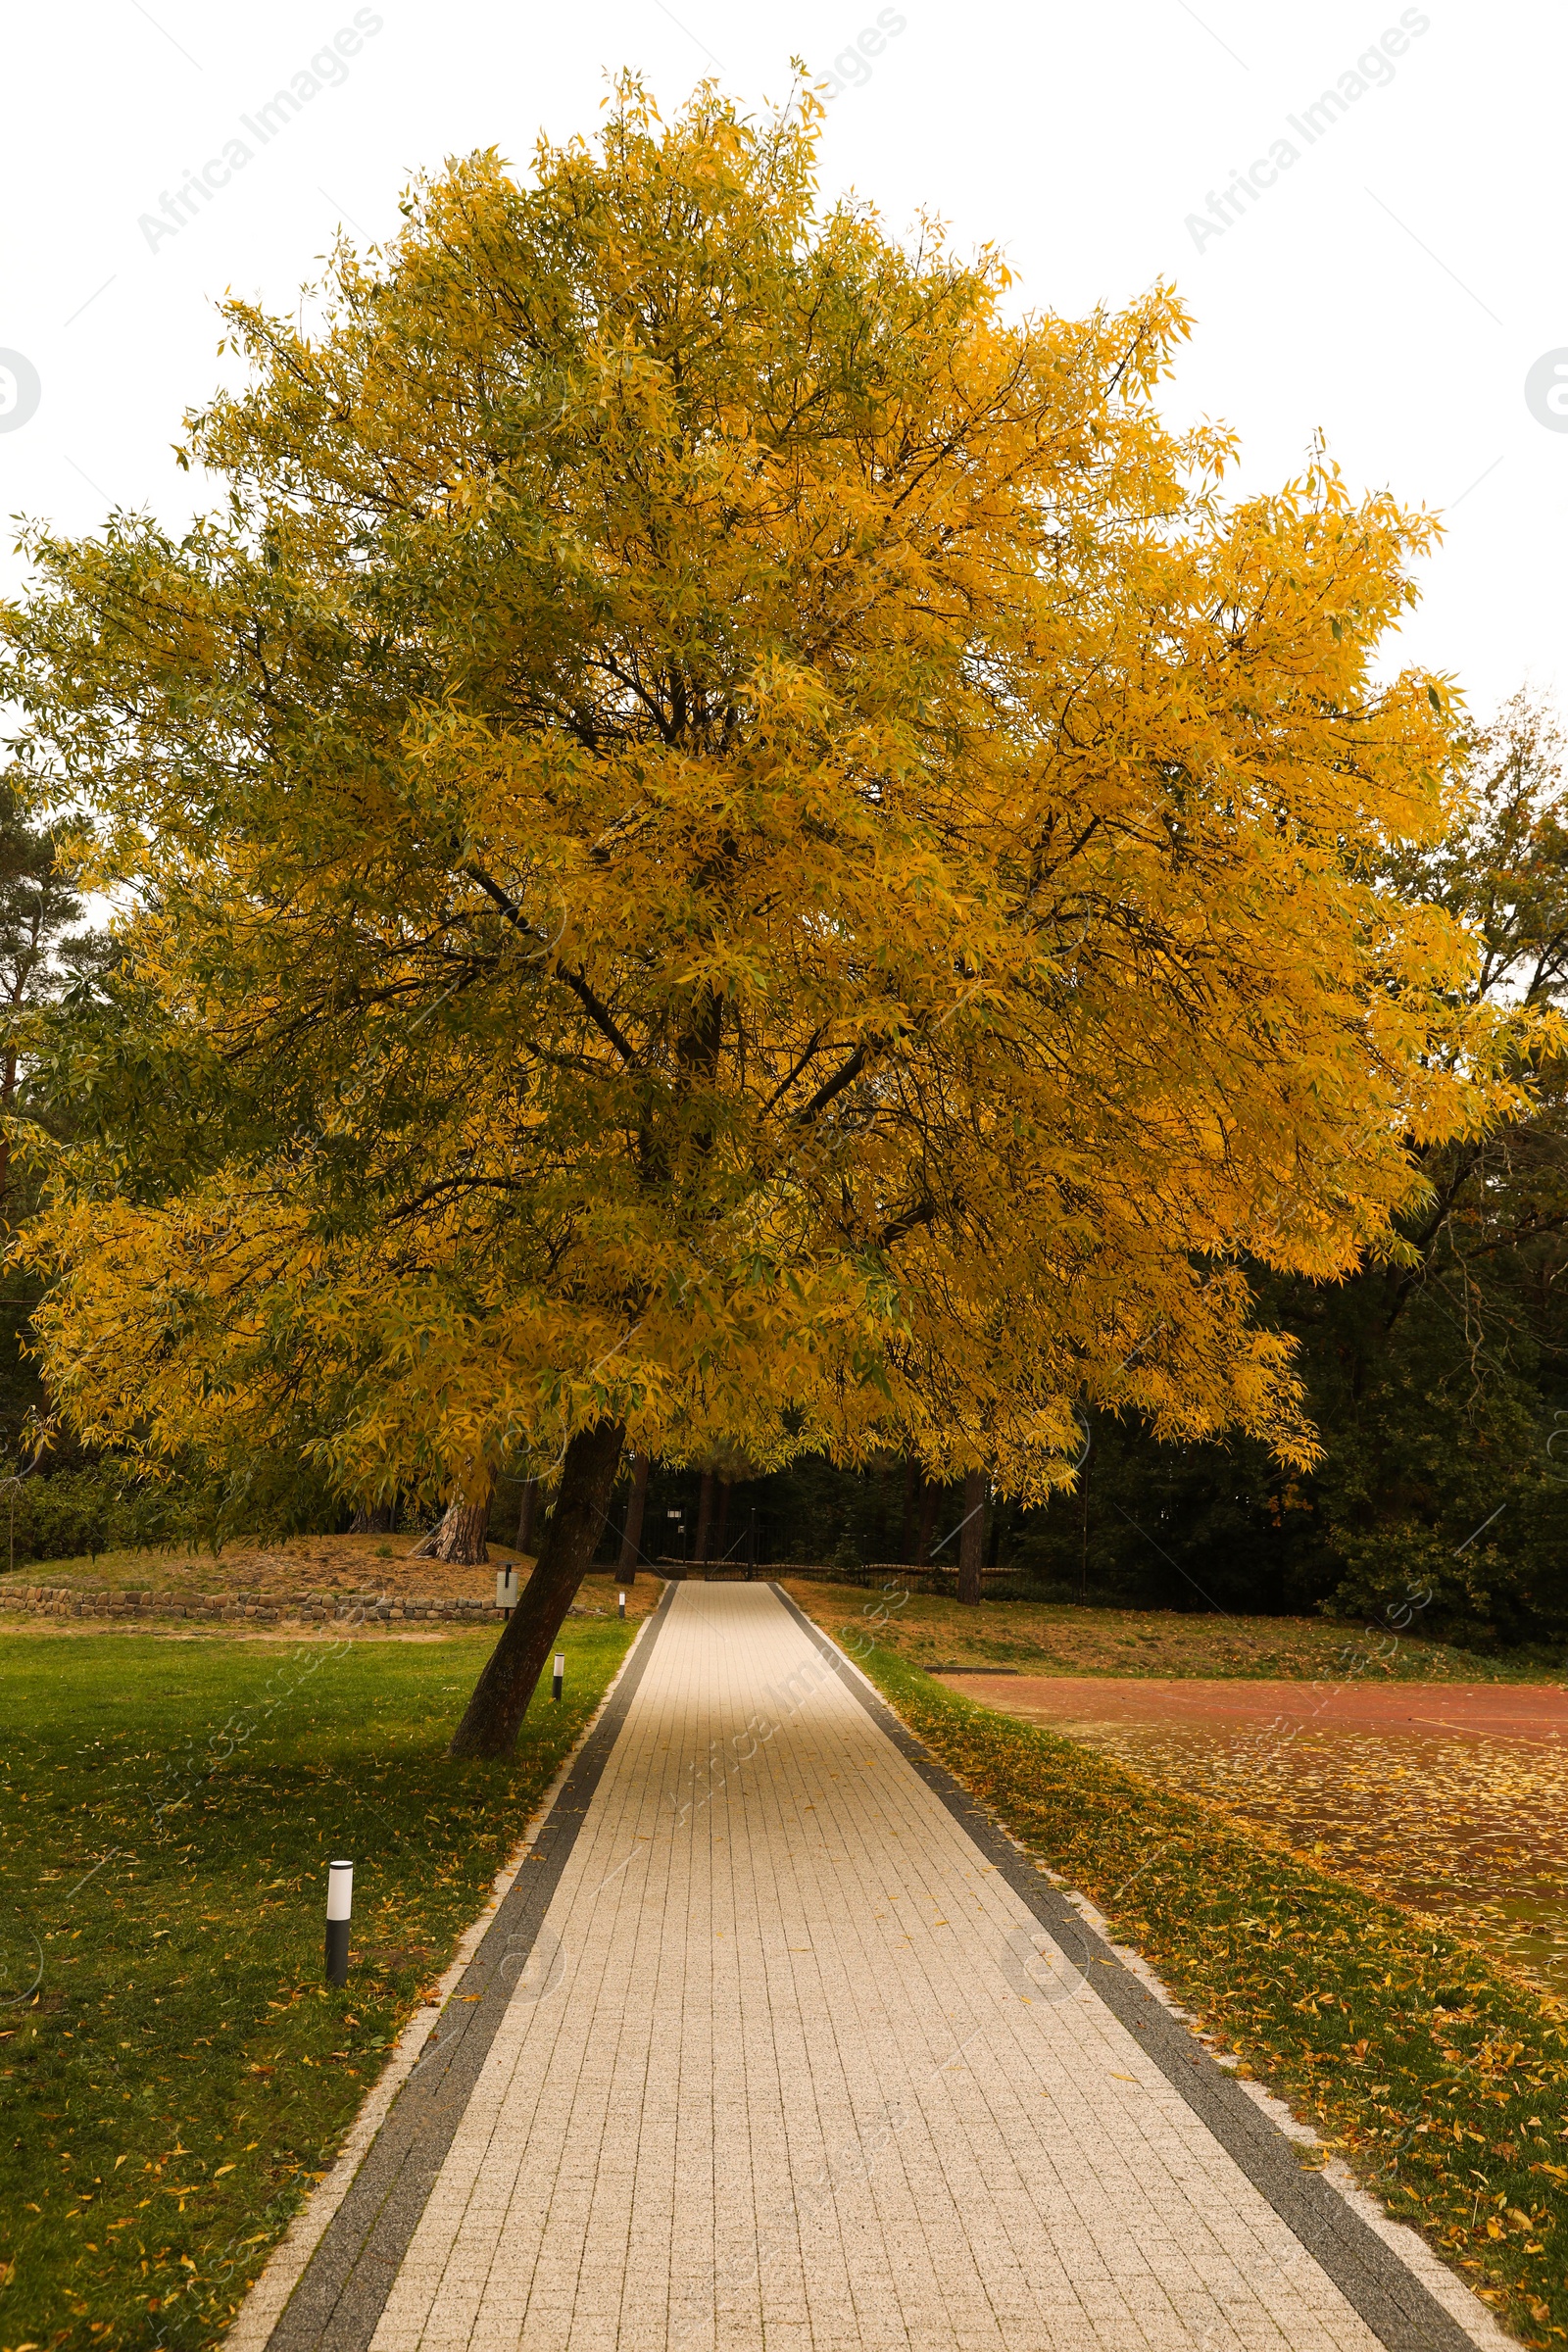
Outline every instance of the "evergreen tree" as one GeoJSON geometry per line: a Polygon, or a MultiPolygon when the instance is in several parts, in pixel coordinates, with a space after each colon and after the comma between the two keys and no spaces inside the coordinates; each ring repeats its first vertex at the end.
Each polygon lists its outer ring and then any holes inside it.
{"type": "MultiPolygon", "coordinates": [[[[100,966],[106,952],[104,934],[80,929],[85,907],[61,828],[30,823],[9,784],[0,783],[0,1225],[8,1247],[37,1203],[37,1180],[17,1141],[31,1124],[61,1136],[70,1128],[69,1104],[53,1100],[37,1063],[38,1012],[100,966]]],[[[43,1289],[37,1272],[11,1261],[0,1272],[0,1446],[13,1460],[35,1440],[49,1418],[45,1394],[36,1363],[25,1351],[29,1319],[43,1289]]]]}

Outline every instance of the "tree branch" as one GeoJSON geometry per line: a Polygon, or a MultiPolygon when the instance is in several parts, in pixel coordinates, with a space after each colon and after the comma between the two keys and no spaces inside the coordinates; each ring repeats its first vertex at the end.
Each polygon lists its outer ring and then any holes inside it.
{"type": "Polygon", "coordinates": [[[821,1043],[822,1032],[820,1028],[814,1030],[800,1057],[763,1105],[763,1116],[771,1111],[779,1101],[789,1090],[815,1056],[821,1043]]]}
{"type": "Polygon", "coordinates": [[[878,1250],[891,1248],[914,1231],[933,1222],[939,1213],[939,1203],[928,1196],[882,1228],[877,1237],[878,1250]]]}
{"type": "MultiPolygon", "coordinates": [[[[551,964],[551,972],[577,997],[597,1028],[631,1066],[640,1060],[637,1053],[581,972],[570,969],[559,957],[551,964]]],[[[462,868],[485,891],[506,917],[523,936],[548,952],[550,943],[528,923],[498,883],[471,860],[462,868]]]]}
{"type": "Polygon", "coordinates": [[[807,1104],[793,1116],[792,1124],[808,1125],[832,1100],[863,1070],[868,1056],[869,1047],[863,1040],[836,1074],[824,1082],[807,1104]]]}

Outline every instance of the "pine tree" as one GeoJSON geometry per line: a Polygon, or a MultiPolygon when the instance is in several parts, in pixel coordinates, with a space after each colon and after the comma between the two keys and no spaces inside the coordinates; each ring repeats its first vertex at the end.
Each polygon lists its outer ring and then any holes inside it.
{"type": "MultiPolygon", "coordinates": [[[[36,1061],[37,1012],[102,962],[103,935],[79,930],[85,908],[59,829],[28,822],[10,787],[0,782],[0,1224],[8,1245],[36,1204],[36,1186],[15,1150],[16,1133],[41,1123],[59,1134],[69,1125],[70,1103],[52,1100],[36,1061]]],[[[28,1320],[43,1288],[36,1275],[13,1263],[0,1282],[0,1443],[13,1457],[48,1421],[47,1397],[35,1364],[24,1351],[28,1320]]]]}

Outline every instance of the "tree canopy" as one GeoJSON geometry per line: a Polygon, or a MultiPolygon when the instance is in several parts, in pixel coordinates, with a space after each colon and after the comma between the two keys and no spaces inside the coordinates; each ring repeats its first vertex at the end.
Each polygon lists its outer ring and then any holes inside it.
{"type": "Polygon", "coordinates": [[[1568,1623],[1563,1558],[1568,1522],[1568,1103],[1556,1018],[1568,988],[1568,855],[1561,735],[1545,708],[1518,695],[1489,724],[1464,727],[1452,748],[1452,822],[1440,844],[1391,855],[1385,886],[1412,903],[1438,901],[1470,929],[1479,951],[1465,993],[1524,1020],[1546,1008],[1557,1051],[1543,1057],[1528,1113],[1492,1131],[1430,1144],[1418,1152],[1422,1187],[1398,1221],[1399,1248],[1332,1287],[1278,1274],[1259,1281],[1261,1312],[1292,1338],[1323,1458],[1306,1474],[1275,1462],[1244,1436],[1161,1450],[1132,1426],[1097,1421],[1089,1514],[1053,1510],[1013,1525],[1007,1552],[1020,1569],[1076,1589],[1083,1574],[1097,1593],[1275,1609],[1317,1605],[1406,1620],[1416,1593],[1424,1629],[1470,1642],[1562,1639],[1568,1623]]]}
{"type": "Polygon", "coordinates": [[[226,502],[179,537],[128,514],[83,542],[34,532],[35,592],[4,617],[4,688],[24,714],[15,754],[43,806],[81,813],[77,853],[98,884],[127,894],[115,973],[60,1034],[79,1109],[30,1246],[54,1278],[39,1323],[54,1394],[90,1438],[157,1450],[302,1446],[348,1492],[481,1494],[503,1460],[546,1468],[598,1432],[676,1460],[730,1443],[758,1463],[907,1443],[941,1476],[981,1464],[1024,1497],[1070,1479],[1080,1401],[1142,1416],[1160,1438],[1245,1430],[1298,1466],[1315,1456],[1288,1340],[1251,1314],[1258,1269],[1324,1279],[1390,1249],[1423,1179],[1418,1153],[1477,1135],[1522,1098],[1515,1012],[1475,994],[1464,910],[1389,887],[1390,858],[1432,852],[1448,822],[1446,684],[1372,666],[1433,528],[1383,493],[1355,500],[1321,457],[1276,495],[1225,504],[1226,433],[1164,427],[1154,398],[1188,323],[1171,289],[1080,320],[1016,312],[1001,253],[957,257],[933,221],[901,242],[862,204],[818,198],[813,102],[753,122],[710,86],[668,126],[627,81],[596,144],[541,145],[525,181],[484,152],[416,186],[385,252],[337,251],[310,325],[230,302],[226,330],[252,380],[191,417],[181,460],[226,484],[226,502]]]}

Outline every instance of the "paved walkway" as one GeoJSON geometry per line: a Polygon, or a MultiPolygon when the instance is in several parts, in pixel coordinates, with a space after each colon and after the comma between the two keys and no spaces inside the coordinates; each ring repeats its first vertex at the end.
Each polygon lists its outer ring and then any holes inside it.
{"type": "Polygon", "coordinates": [[[1463,2352],[1468,2297],[1427,2259],[1422,2279],[1296,2152],[1257,2106],[917,1748],[850,1666],[770,1587],[672,1587],[442,2022],[442,2038],[406,2084],[270,2338],[273,2352],[1151,2352],[1151,2348],[1463,2352]]]}

